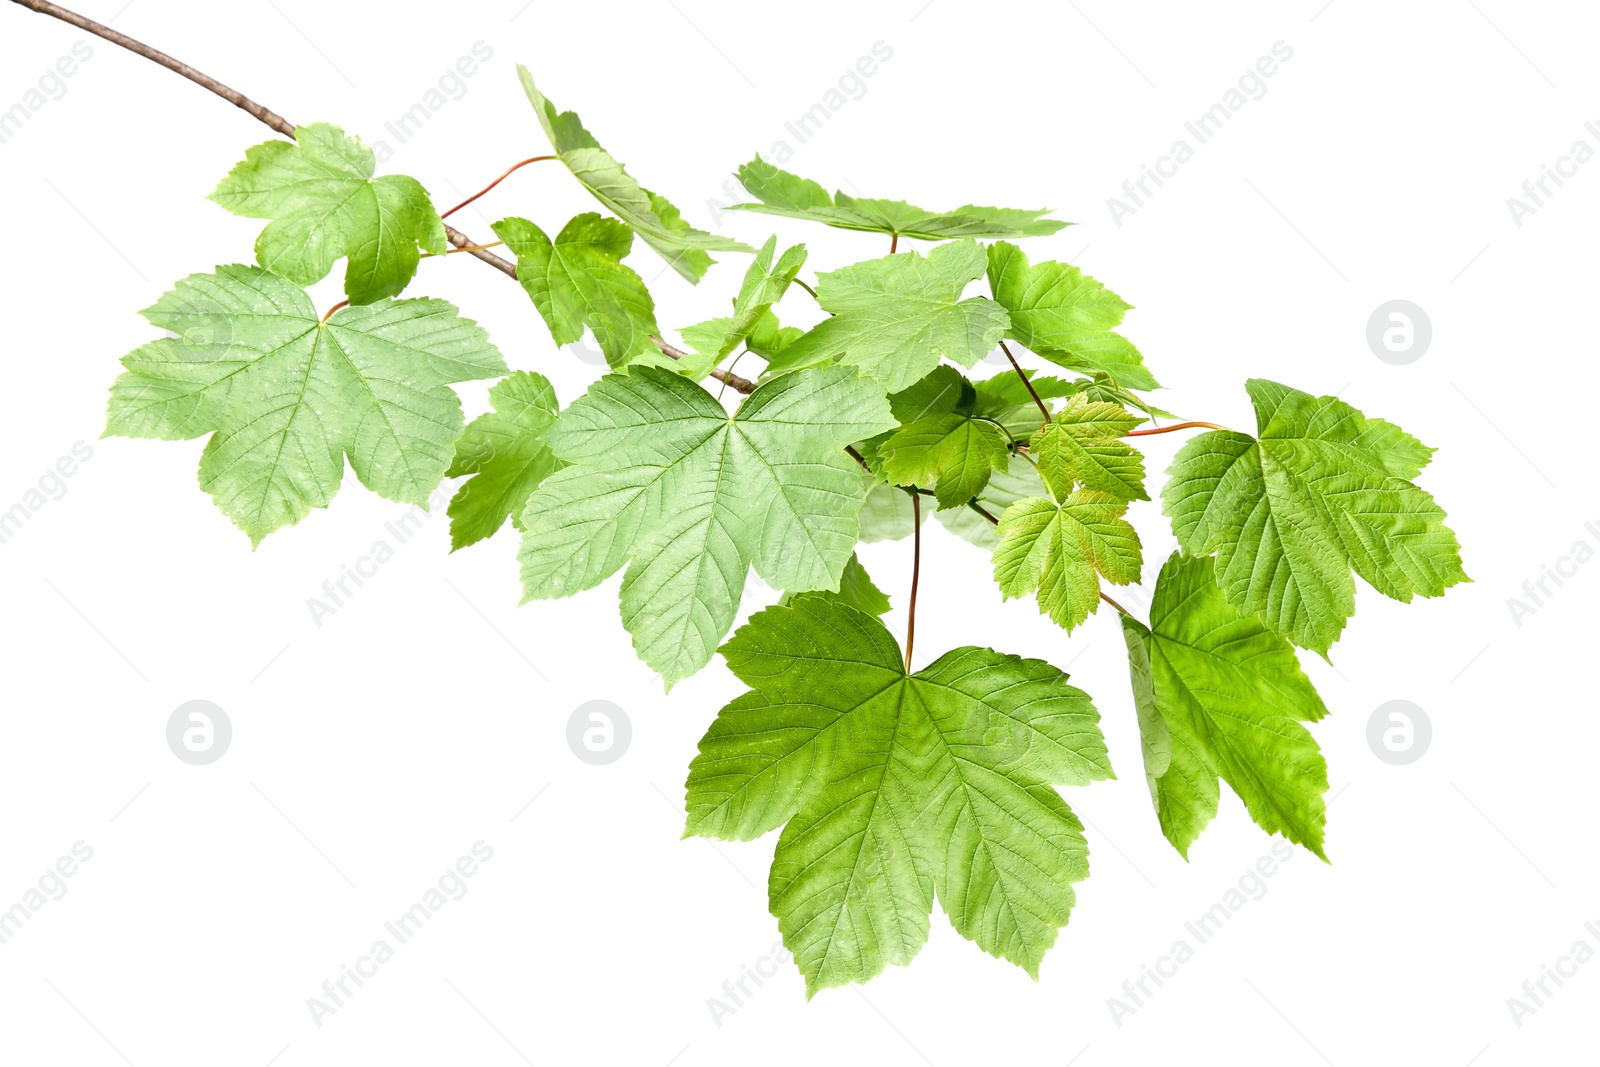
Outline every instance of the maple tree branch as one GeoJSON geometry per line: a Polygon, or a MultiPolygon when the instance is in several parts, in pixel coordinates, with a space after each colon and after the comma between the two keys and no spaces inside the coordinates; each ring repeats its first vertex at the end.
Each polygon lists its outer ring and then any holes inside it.
{"type": "Polygon", "coordinates": [[[499,270],[514,280],[518,279],[517,269],[515,264],[483,248],[464,233],[445,223],[446,237],[459,251],[463,251],[499,270]]]}
{"type": "Polygon", "coordinates": [[[1186,421],[1159,427],[1130,431],[1124,436],[1142,436],[1166,433],[1189,428],[1207,428],[1220,431],[1231,432],[1227,427],[1215,423],[1203,421],[1186,421]]]}
{"type": "MultiPolygon", "coordinates": [[[[722,368],[715,368],[710,371],[710,376],[743,394],[748,395],[756,389],[756,383],[722,368]]],[[[691,354],[677,348],[658,337],[652,335],[649,339],[663,354],[675,360],[681,360],[691,354]]]]}
{"type": "MultiPolygon", "coordinates": [[[[275,131],[293,140],[296,134],[296,126],[282,116],[246,97],[234,89],[166,54],[115,30],[45,0],[11,0],[23,7],[50,16],[103,38],[179,74],[240,108],[275,131]]],[[[515,264],[491,252],[462,232],[446,224],[446,235],[452,245],[493,267],[515,280],[518,276],[515,264]]],[[[755,383],[717,367],[709,374],[745,395],[755,390],[755,383]]],[[[675,360],[687,354],[656,338],[651,338],[664,353],[675,360]]],[[[482,192],[487,191],[514,170],[527,163],[555,157],[545,156],[523,161],[509,170],[482,192]]],[[[474,196],[444,215],[450,214],[478,197],[474,196]]]]}
{"type": "Polygon", "coordinates": [[[419,258],[429,258],[438,255],[445,255],[489,249],[503,245],[502,240],[483,245],[462,247],[453,247],[441,254],[437,254],[429,252],[424,252],[420,254],[419,258]]]}
{"type": "Polygon", "coordinates": [[[1028,377],[1006,344],[1001,339],[1000,347],[1042,414],[1046,425],[1051,421],[1052,416],[1050,411],[1036,391],[1028,377]]]}
{"type": "Polygon", "coordinates": [[[106,26],[45,0],[12,0],[17,3],[36,12],[47,15],[105,39],[154,62],[196,83],[238,107],[276,131],[292,139],[295,135],[295,126],[280,115],[246,97],[230,87],[170,56],[106,26]]]}

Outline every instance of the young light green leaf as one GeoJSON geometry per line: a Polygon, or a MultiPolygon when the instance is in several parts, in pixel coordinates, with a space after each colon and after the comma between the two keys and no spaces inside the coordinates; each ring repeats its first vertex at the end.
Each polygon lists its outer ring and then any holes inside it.
{"type": "Polygon", "coordinates": [[[785,593],[779,601],[779,605],[785,605],[800,597],[813,597],[835,600],[842,604],[874,616],[880,616],[892,609],[889,597],[875,585],[853,552],[842,574],[838,591],[818,590],[799,593],[785,593]]]}
{"type": "Polygon", "coordinates": [[[520,514],[530,493],[560,465],[542,439],[542,434],[554,423],[559,404],[548,380],[536,373],[517,370],[490,389],[489,397],[493,410],[475,418],[456,442],[454,458],[446,476],[473,475],[458,490],[448,506],[453,551],[494,535],[509,517],[520,530],[520,514]]]}
{"type": "Polygon", "coordinates": [[[954,649],[923,670],[907,675],[898,644],[877,619],[834,601],[806,597],[756,614],[722,649],[732,671],[753,690],[724,708],[702,741],[687,781],[687,834],[745,841],[783,825],[769,881],[769,903],[811,993],[875,976],[888,964],[907,964],[924,943],[935,896],[960,934],[1033,974],[1074,904],[1072,884],[1088,876],[1083,827],[1051,785],[1078,785],[1113,777],[1092,702],[1051,665],[975,647],[954,649]]]}
{"type": "Polygon", "coordinates": [[[185,278],[143,314],[152,324],[180,335],[151,342],[122,358],[126,370],[112,387],[106,434],[182,441],[211,433],[200,464],[200,485],[254,542],[330,503],[342,480],[346,454],[361,483],[388,499],[424,506],[446,471],[464,422],[459,401],[449,384],[506,374],[503,359],[482,330],[442,300],[415,299],[346,307],[322,322],[307,294],[284,277],[258,268],[236,265],[185,278]]]}
{"type": "Polygon", "coordinates": [[[348,257],[344,290],[351,304],[366,304],[401,293],[417,271],[421,250],[441,255],[448,247],[444,226],[425,189],[413,178],[394,174],[373,178],[375,159],[370,149],[335,126],[319,123],[296,128],[296,141],[271,140],[252,148],[208,197],[235,215],[271,220],[255,242],[258,264],[305,287],[325,278],[339,258],[348,257]]]}
{"type": "Polygon", "coordinates": [[[925,258],[914,250],[819,274],[818,297],[823,309],[835,313],[785,350],[781,368],[788,369],[836,358],[879,380],[891,392],[901,391],[929,373],[944,357],[969,368],[990,351],[1006,331],[1006,311],[983,296],[962,300],[964,288],[984,272],[983,248],[970,239],[934,247],[925,258]]]}
{"type": "Polygon", "coordinates": [[[623,366],[640,353],[656,350],[650,338],[660,335],[654,315],[654,302],[640,276],[620,261],[631,251],[633,234],[626,225],[592,212],[571,218],[553,243],[539,227],[525,219],[512,217],[493,224],[493,231],[517,257],[518,279],[545,320],[557,345],[571,344],[582,338],[585,325],[591,329],[611,368],[623,366]]]}
{"type": "Polygon", "coordinates": [[[518,73],[526,93],[556,155],[591,194],[630,227],[683,277],[696,284],[713,262],[707,251],[754,252],[742,242],[696,230],[683,221],[679,210],[666,199],[642,187],[613,156],[603,149],[573,112],[560,112],[537,88],[527,67],[518,65],[518,73]]]}
{"type": "Polygon", "coordinates": [[[936,213],[898,201],[851,197],[840,191],[831,196],[817,183],[782,170],[756,156],[751,162],[740,167],[736,174],[744,188],[760,202],[729,205],[733,208],[818,222],[834,227],[939,241],[967,237],[1012,237],[1043,236],[1057,232],[1070,223],[1046,218],[1049,208],[1035,211],[965,205],[950,212],[936,213]]]}
{"type": "Polygon", "coordinates": [[[1207,432],[1187,443],[1171,465],[1162,501],[1181,547],[1191,554],[1217,553],[1217,581],[1238,611],[1258,614],[1271,630],[1298,645],[1326,654],[1355,608],[1353,571],[1383,594],[1408,603],[1413,596],[1436,596],[1466,579],[1454,533],[1444,524],[1445,514],[1429,494],[1395,472],[1419,470],[1429,450],[1392,425],[1368,419],[1351,406],[1330,396],[1318,397],[1257,378],[1246,383],[1257,413],[1258,438],[1230,431],[1207,432]]]}
{"type": "Polygon", "coordinates": [[[1141,547],[1136,531],[1123,517],[1128,503],[1103,493],[1079,490],[1058,503],[1045,498],[1025,498],[1006,508],[997,528],[999,542],[993,557],[995,578],[1005,600],[1035,592],[1040,611],[1069,632],[1099,608],[1100,574],[1118,585],[1138,581],[1141,567],[1141,547]]]}
{"type": "Polygon", "coordinates": [[[545,440],[568,467],[550,476],[529,498],[523,516],[525,534],[520,554],[525,600],[566,596],[594,586],[631,560],[621,588],[622,619],[641,658],[671,685],[704,666],[732,623],[751,564],[770,586],[790,590],[836,589],[857,537],[857,517],[866,489],[844,445],[894,426],[882,390],[846,367],[819,368],[784,376],[758,386],[731,419],[706,390],[677,374],[649,366],[605,376],[564,412],[545,440]]]}
{"type": "MultiPolygon", "coordinates": [[[[1141,677],[1142,664],[1131,656],[1136,701],[1152,704],[1167,732],[1167,765],[1156,778],[1155,803],[1164,834],[1186,859],[1192,843],[1218,811],[1218,778],[1227,781],[1258,825],[1304,846],[1322,859],[1327,773],[1321,750],[1301,723],[1320,720],[1327,711],[1287,643],[1266,629],[1258,618],[1240,614],[1217,589],[1213,559],[1173,555],[1162,568],[1152,603],[1150,628],[1124,619],[1130,650],[1140,637],[1149,661],[1149,682],[1141,677]]],[[[1158,732],[1145,743],[1158,754],[1146,767],[1159,766],[1162,743],[1158,732]]]]}
{"type": "Polygon", "coordinates": [[[1051,423],[1036,432],[1029,448],[1045,480],[1059,499],[1077,485],[1127,501],[1149,499],[1143,485],[1144,471],[1142,456],[1121,438],[1143,420],[1115,404],[1088,400],[1080,393],[1072,396],[1051,423]]]}
{"type": "Polygon", "coordinates": [[[1027,257],[1017,246],[1001,241],[988,247],[988,277],[995,300],[1009,311],[1008,335],[1041,357],[1074,370],[1105,373],[1127,389],[1156,389],[1159,385],[1144,366],[1142,357],[1132,344],[1113,331],[1131,305],[1070,264],[1049,261],[1030,266],[1027,257]]]}
{"type": "MultiPolygon", "coordinates": [[[[694,362],[696,367],[705,368],[697,377],[703,377],[719,362],[722,345],[735,325],[732,316],[721,316],[678,330],[684,342],[699,358],[694,362]]],[[[778,360],[786,348],[805,333],[799,327],[782,327],[771,308],[758,317],[752,330],[743,340],[746,350],[769,361],[778,360]]],[[[682,369],[680,360],[680,373],[691,373],[682,369]]]]}

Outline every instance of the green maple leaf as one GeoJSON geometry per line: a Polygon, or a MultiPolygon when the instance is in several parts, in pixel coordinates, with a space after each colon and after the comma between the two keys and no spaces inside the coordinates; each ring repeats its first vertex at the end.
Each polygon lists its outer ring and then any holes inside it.
{"type": "Polygon", "coordinates": [[[830,196],[821,185],[767,164],[758,154],[753,161],[740,167],[736,174],[742,185],[759,203],[732,204],[735,209],[813,221],[844,229],[882,233],[937,241],[967,237],[1012,237],[1043,236],[1057,232],[1070,223],[1046,218],[1049,208],[1035,211],[966,205],[949,212],[936,213],[898,201],[851,197],[841,191],[830,196]]]}
{"type": "Polygon", "coordinates": [[[962,506],[983,491],[993,471],[1008,468],[1010,436],[997,419],[977,413],[979,395],[971,382],[953,368],[943,364],[914,385],[890,397],[891,410],[901,423],[900,429],[869,445],[869,463],[876,458],[887,481],[895,485],[916,486],[932,485],[940,509],[962,506]]]}
{"type": "Polygon", "coordinates": [[[1152,603],[1150,628],[1124,615],[1123,626],[1129,647],[1135,698],[1145,736],[1147,774],[1154,777],[1154,802],[1164,834],[1186,859],[1191,845],[1217,812],[1220,779],[1227,781],[1258,825],[1302,845],[1323,859],[1327,767],[1320,749],[1301,723],[1320,720],[1328,711],[1298,663],[1292,648],[1254,617],[1240,614],[1217,589],[1213,560],[1174,554],[1161,569],[1152,603]]]}
{"type": "Polygon", "coordinates": [[[271,140],[252,148],[208,197],[237,216],[272,219],[255,241],[258,264],[305,287],[325,278],[339,258],[348,257],[344,290],[351,304],[366,304],[401,293],[417,271],[421,250],[442,255],[448,246],[444,225],[423,186],[410,176],[390,175],[374,178],[375,162],[372,150],[334,125],[318,124],[296,127],[296,141],[271,140]]]}
{"type": "Polygon", "coordinates": [[[1003,429],[992,422],[957,413],[942,413],[923,418],[900,428],[882,445],[883,469],[890,482],[899,485],[922,485],[931,481],[939,509],[959,507],[976,497],[986,486],[993,470],[1008,467],[1008,440],[1003,429]]]}
{"type": "Polygon", "coordinates": [[[1142,559],[1138,534],[1124,518],[1127,502],[1100,492],[1079,490],[1059,501],[1039,497],[1021,499],[1005,510],[997,528],[999,542],[993,557],[995,578],[1005,600],[1035,592],[1040,611],[1069,632],[1099,607],[1100,575],[1119,585],[1138,581],[1142,559]]]}
{"type": "Polygon", "coordinates": [[[1010,315],[1007,335],[1041,357],[1074,370],[1105,373],[1119,385],[1129,389],[1154,389],[1160,386],[1144,366],[1142,357],[1133,344],[1113,331],[1131,305],[1072,265],[1049,261],[1030,266],[1026,255],[1017,246],[1001,241],[988,247],[987,273],[994,298],[1010,315]]]}
{"type": "Polygon", "coordinates": [[[346,454],[361,483],[388,499],[424,506],[449,465],[464,419],[450,383],[501,376],[508,369],[484,332],[444,300],[414,299],[345,307],[322,322],[306,292],[279,275],[254,267],[235,265],[185,278],[143,314],[154,325],[181,335],[148,343],[123,358],[124,372],[112,387],[106,434],[184,441],[211,433],[200,463],[200,485],[254,542],[330,503],[343,478],[346,454]]]}
{"type": "Polygon", "coordinates": [[[1128,501],[1149,499],[1143,485],[1145,471],[1141,455],[1121,438],[1143,421],[1115,403],[1088,400],[1082,393],[1073,395],[1051,422],[1034,433],[1029,450],[1046,482],[1061,496],[1074,484],[1128,501]]]}
{"type": "Polygon", "coordinates": [[[1072,885],[1089,873],[1081,825],[1052,785],[1080,785],[1113,777],[1093,704],[1052,665],[975,647],[955,648],[921,671],[908,674],[897,642],[876,618],[835,602],[802,597],[756,614],[722,649],[730,669],[753,690],[725,706],[703,739],[687,780],[687,834],[745,841],[783,825],[769,880],[769,902],[809,991],[868,980],[890,964],[906,965],[926,941],[935,896],[960,934],[1033,974],[1074,904],[1072,885]]]}
{"type": "Polygon", "coordinates": [[[842,573],[838,591],[820,590],[797,593],[786,593],[779,601],[779,605],[785,605],[800,597],[813,597],[834,600],[849,607],[862,611],[874,616],[880,616],[892,609],[889,597],[875,585],[853,552],[842,573]]]}
{"type": "Polygon", "coordinates": [[[1406,603],[1414,596],[1437,596],[1466,578],[1456,537],[1444,524],[1445,514],[1429,494],[1409,481],[1432,452],[1392,424],[1366,418],[1351,406],[1332,397],[1319,397],[1255,378],[1246,383],[1258,421],[1258,437],[1229,431],[1206,432],[1187,443],[1174,460],[1162,498],[1179,544],[1189,554],[1217,554],[1217,579],[1228,599],[1239,611],[1259,614],[1269,628],[1298,645],[1326,654],[1354,610],[1354,571],[1378,591],[1406,603]]]}
{"type": "Polygon", "coordinates": [[[559,405],[549,381],[537,373],[517,370],[490,389],[489,397],[493,410],[474,419],[456,442],[454,458],[446,476],[473,475],[458,490],[448,506],[453,551],[489,537],[498,531],[509,516],[520,530],[520,514],[530,493],[560,465],[541,436],[554,423],[559,405]]]}
{"type": "Polygon", "coordinates": [[[685,279],[697,284],[713,261],[707,251],[754,252],[742,242],[697,230],[683,221],[679,210],[666,199],[642,187],[615,158],[608,153],[583,126],[575,112],[560,112],[537,88],[528,69],[519,64],[517,74],[556,155],[595,198],[630,227],[685,279]]]}
{"type": "Polygon", "coordinates": [[[834,314],[787,348],[775,369],[790,369],[834,358],[880,380],[891,393],[902,390],[929,373],[944,357],[969,367],[986,355],[1006,332],[1006,311],[985,297],[962,298],[963,289],[984,272],[983,248],[971,239],[935,246],[925,258],[914,250],[819,274],[818,298],[823,308],[834,314]]]}
{"type": "Polygon", "coordinates": [[[518,279],[542,315],[557,346],[580,341],[586,325],[591,329],[611,368],[621,367],[639,353],[654,350],[652,339],[661,333],[654,316],[654,302],[640,276],[620,261],[631,252],[633,232],[623,223],[587,212],[571,219],[552,242],[540,228],[526,219],[512,217],[493,224],[493,231],[516,256],[518,279]]]}
{"type": "Polygon", "coordinates": [[[545,439],[559,459],[571,465],[549,477],[530,497],[523,514],[525,534],[520,554],[525,600],[570,595],[599,583],[631,560],[621,588],[621,615],[641,658],[671,685],[704,666],[733,622],[750,565],[771,586],[792,591],[836,589],[857,537],[857,516],[866,490],[844,445],[895,425],[880,389],[848,368],[819,368],[783,376],[758,386],[731,418],[707,391],[680,375],[645,366],[606,376],[564,412],[545,439]]]}

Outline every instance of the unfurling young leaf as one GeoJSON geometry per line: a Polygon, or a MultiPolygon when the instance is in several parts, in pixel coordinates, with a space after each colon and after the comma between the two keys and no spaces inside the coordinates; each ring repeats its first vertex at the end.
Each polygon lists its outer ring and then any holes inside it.
{"type": "Polygon", "coordinates": [[[844,446],[895,425],[881,390],[846,367],[817,368],[780,377],[757,387],[731,419],[708,392],[685,377],[652,367],[637,367],[628,375],[608,374],[568,408],[545,438],[556,456],[571,465],[547,478],[526,503],[521,554],[525,600],[566,596],[595,586],[631,560],[621,588],[622,619],[641,658],[671,686],[704,666],[732,624],[750,565],[771,586],[791,591],[836,589],[853,550],[865,487],[844,446]]]}
{"type": "Polygon", "coordinates": [[[965,287],[984,273],[983,248],[970,239],[934,247],[925,258],[913,250],[819,274],[818,297],[823,309],[835,313],[785,350],[779,369],[790,369],[836,358],[842,363],[857,366],[892,392],[907,388],[947,358],[969,367],[986,355],[1006,332],[1006,310],[985,297],[961,298],[965,287]]]}
{"type": "Polygon", "coordinates": [[[493,225],[494,232],[516,256],[518,279],[545,320],[557,345],[571,344],[582,338],[585,325],[591,329],[611,368],[625,366],[635,355],[655,349],[650,337],[659,336],[652,299],[640,276],[620,261],[631,251],[633,234],[626,225],[592,212],[571,218],[553,243],[539,227],[525,219],[510,217],[493,225]]]}
{"type": "Polygon", "coordinates": [[[966,205],[949,212],[935,213],[898,201],[850,197],[841,191],[830,196],[820,184],[776,168],[759,157],[740,167],[735,176],[758,203],[732,204],[730,208],[813,221],[840,228],[939,241],[967,237],[1013,237],[1042,236],[1054,233],[1070,224],[1044,217],[1049,209],[1035,211],[966,205]]]}
{"type": "Polygon", "coordinates": [[[784,294],[797,275],[806,255],[804,245],[797,245],[787,249],[774,265],[776,241],[774,237],[769,239],[747,271],[740,291],[734,301],[734,315],[715,318],[680,330],[683,341],[693,349],[694,358],[674,360],[669,357],[652,355],[640,361],[652,365],[669,366],[694,380],[703,378],[743,343],[747,350],[770,361],[774,359],[805,331],[780,326],[771,308],[784,294]]]}
{"type": "Polygon", "coordinates": [[[425,189],[413,178],[394,174],[373,178],[375,162],[372,150],[335,126],[319,123],[296,128],[296,141],[271,140],[251,148],[209,197],[235,215],[272,220],[256,240],[258,264],[305,287],[325,278],[338,258],[348,257],[344,290],[351,304],[366,304],[401,293],[417,271],[421,250],[441,255],[448,247],[444,226],[425,189]]]}
{"type": "Polygon", "coordinates": [[[1149,499],[1143,485],[1144,471],[1142,456],[1121,438],[1143,420],[1113,403],[1088,400],[1081,393],[1073,396],[1049,424],[1039,430],[1032,439],[1031,451],[1047,484],[1061,497],[1075,485],[1126,501],[1149,499]]]}
{"type": "Polygon", "coordinates": [[[556,155],[591,194],[632,229],[686,279],[697,284],[713,261],[707,251],[754,252],[744,243],[694,229],[682,220],[679,210],[666,199],[642,187],[615,158],[602,148],[573,112],[560,112],[537,88],[527,67],[518,65],[518,72],[524,89],[556,155]]]}
{"type": "Polygon", "coordinates": [[[1258,437],[1229,431],[1207,432],[1189,442],[1175,457],[1162,498],[1180,546],[1189,554],[1217,554],[1216,579],[1229,601],[1241,612],[1258,614],[1271,630],[1300,646],[1326,654],[1354,610],[1354,571],[1381,593],[1407,603],[1414,596],[1436,596],[1466,579],[1455,534],[1444,524],[1445,514],[1429,494],[1411,482],[1432,452],[1391,423],[1369,419],[1336,397],[1318,397],[1267,381],[1253,378],[1247,384],[1258,422],[1258,437]]]}
{"type": "Polygon", "coordinates": [[[362,483],[388,499],[424,506],[444,475],[464,421],[452,383],[501,376],[508,368],[483,331],[443,300],[413,299],[346,307],[321,322],[307,294],[287,279],[259,268],[235,265],[185,278],[143,314],[154,325],[182,335],[148,343],[123,358],[124,372],[112,387],[106,434],[182,441],[211,433],[200,463],[200,484],[253,542],[329,503],[343,479],[345,455],[362,483]]]}
{"type": "Polygon", "coordinates": [[[767,241],[748,269],[734,304],[734,309],[716,355],[719,361],[729,355],[756,330],[758,326],[768,315],[771,307],[781,299],[805,262],[806,250],[804,244],[789,247],[773,264],[777,240],[775,236],[767,241]]]}
{"type": "Polygon", "coordinates": [[[810,994],[829,987],[868,980],[891,964],[906,965],[925,943],[935,896],[957,930],[987,952],[1017,964],[1033,976],[1075,903],[1072,885],[1089,874],[1083,828],[1054,787],[1113,778],[1095,710],[1088,696],[1050,664],[974,647],[955,648],[921,671],[908,675],[898,643],[876,618],[835,601],[805,596],[754,615],[721,650],[731,670],[752,689],[724,708],[701,742],[687,779],[687,835],[747,841],[783,825],[769,881],[769,903],[810,994]]]}
{"type": "Polygon", "coordinates": [[[1219,797],[1218,778],[1227,781],[1259,827],[1302,845],[1322,858],[1328,771],[1319,747],[1301,723],[1320,720],[1327,711],[1288,644],[1252,616],[1239,613],[1217,589],[1213,560],[1174,554],[1161,569],[1152,603],[1150,628],[1123,616],[1148,775],[1154,778],[1153,795],[1162,831],[1186,859],[1190,847],[1216,813],[1219,797]]]}
{"type": "Polygon", "coordinates": [[[1158,388],[1136,347],[1114,331],[1130,306],[1119,297],[1072,265],[1051,261],[1030,266],[1026,255],[1017,246],[1001,241],[988,247],[987,273],[994,298],[1010,315],[1007,335],[1041,357],[1077,371],[1104,373],[1123,388],[1147,390],[1158,388]]]}
{"type": "Polygon", "coordinates": [[[1139,580],[1142,560],[1140,542],[1134,529],[1123,517],[1128,502],[1100,492],[1080,489],[1059,501],[1029,497],[1012,504],[1000,518],[998,529],[999,543],[994,554],[994,575],[1004,598],[1008,599],[1036,591],[1040,611],[1069,632],[1099,608],[1100,575],[1119,585],[1139,580]]]}
{"type": "Polygon", "coordinates": [[[493,410],[474,419],[456,443],[454,458],[446,476],[474,475],[456,492],[448,507],[453,551],[494,535],[509,516],[519,530],[521,510],[532,491],[560,465],[541,437],[554,422],[559,405],[549,381],[537,373],[516,371],[488,391],[493,410]]]}

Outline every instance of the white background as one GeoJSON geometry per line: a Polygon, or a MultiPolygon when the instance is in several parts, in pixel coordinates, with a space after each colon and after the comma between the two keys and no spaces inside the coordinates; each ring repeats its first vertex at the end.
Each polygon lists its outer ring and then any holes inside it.
{"type": "MultiPolygon", "coordinates": [[[[1195,4],[725,3],[353,3],[82,0],[86,11],[221,78],[296,122],[329,121],[396,149],[391,163],[451,205],[518,159],[548,150],[513,74],[519,60],[645,182],[677,201],[691,221],[759,244],[773,230],[812,249],[806,274],[887,252],[879,237],[709,209],[735,165],[788,139],[795,170],[831,186],[943,208],[970,201],[1053,208],[1081,225],[1027,245],[1033,257],[1072,259],[1137,305],[1126,323],[1180,414],[1250,428],[1244,378],[1267,376],[1392,419],[1440,450],[1421,481],[1449,511],[1475,584],[1405,607],[1366,590],[1330,665],[1301,655],[1334,714],[1313,729],[1330,762],[1329,866],[1301,851],[1138,1011],[1115,1022],[1106,1002],[1172,946],[1271,846],[1231,795],[1185,864],[1161,838],[1143,781],[1121,637],[1109,611],[1065,637],[1025,602],[999,603],[982,553],[934,528],[925,543],[919,661],[968,642],[1052,660],[1095,696],[1120,780],[1067,793],[1088,824],[1094,872],[1037,982],[955,936],[941,915],[914,966],[807,1001],[791,964],[718,1020],[707,1005],[778,939],[763,891],[772,845],[679,841],[683,772],[708,721],[741,688],[718,661],[665,696],[620,629],[614,587],[520,608],[512,532],[452,556],[441,515],[318,629],[305,605],[404,510],[349,481],[333,507],[251,549],[195,484],[201,442],[97,441],[117,358],[156,334],[136,314],[182,275],[248,259],[260,222],[230,216],[203,197],[266,128],[202,89],[105,42],[0,151],[7,238],[0,511],[19,501],[81,439],[94,454],[0,551],[6,679],[0,763],[0,909],[18,901],[80,839],[94,855],[0,952],[0,1061],[86,1065],[425,1063],[1072,1063],[1496,1064],[1592,1062],[1600,962],[1590,962],[1518,1027],[1505,1002],[1600,922],[1593,838],[1595,561],[1516,624],[1506,603],[1581,540],[1600,549],[1593,457],[1595,230],[1600,164],[1585,166],[1518,228],[1505,202],[1600,119],[1588,6],[1467,0],[1195,4]],[[480,839],[495,853],[431,923],[318,1028],[306,1003],[480,839]],[[1105,204],[1281,39],[1294,56],[1147,204],[1115,226],[1105,204]],[[177,704],[198,697],[227,710],[235,738],[219,763],[193,768],[167,750],[164,725],[177,704]],[[591,698],[617,702],[632,720],[632,747],[609,767],[580,763],[564,743],[567,716],[591,698]],[[1367,717],[1389,699],[1414,700],[1433,721],[1432,748],[1409,767],[1383,764],[1366,745],[1367,717]],[[1432,348],[1408,367],[1380,362],[1364,340],[1372,309],[1400,297],[1432,317],[1432,348]],[[494,55],[405,145],[384,130],[480,40],[494,55]],[[893,55],[807,144],[784,130],[880,40],[893,55]]],[[[570,402],[597,371],[555,346],[522,291],[468,256],[425,261],[411,292],[449,298],[486,326],[513,366],[543,371],[570,402]]],[[[593,204],[558,166],[526,168],[453,221],[478,240],[506,213],[554,228],[593,204]]],[[[84,33],[8,4],[0,8],[0,109],[19,101],[84,33]]],[[[745,267],[734,255],[691,289],[641,245],[634,258],[673,327],[721,313],[745,267]]],[[[910,555],[904,543],[864,549],[868,570],[903,605],[910,555]]],[[[1134,509],[1153,572],[1172,541],[1155,504],[1134,509]]],[[[1181,443],[1177,434],[1147,441],[1153,475],[1181,443]]],[[[782,310],[797,323],[816,316],[797,289],[782,310]]],[[[461,389],[470,415],[486,407],[482,382],[461,389]]],[[[313,292],[322,307],[338,299],[338,272],[313,292]]]]}

